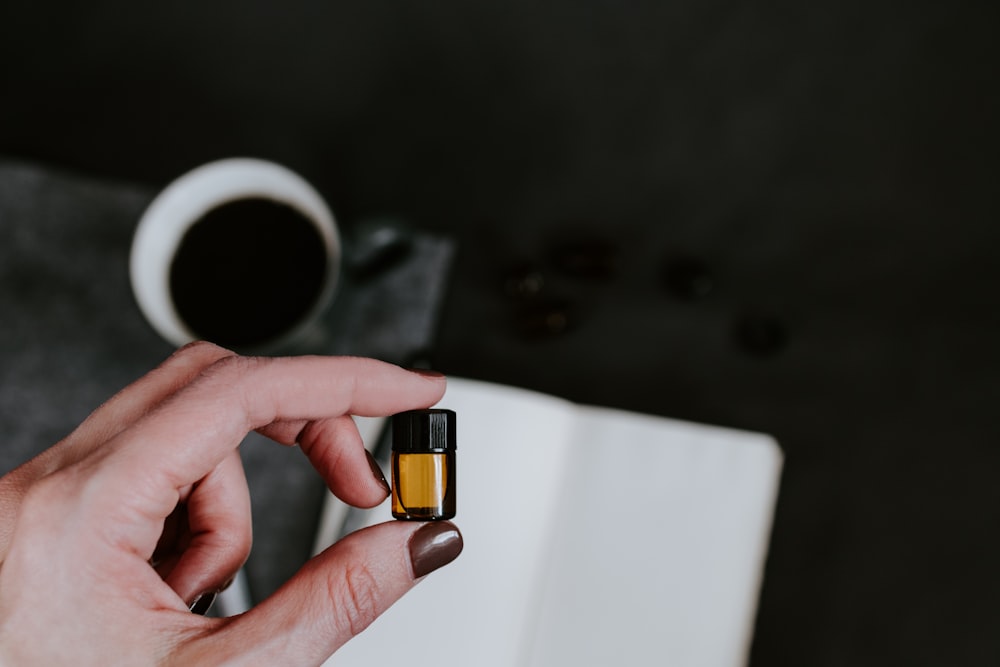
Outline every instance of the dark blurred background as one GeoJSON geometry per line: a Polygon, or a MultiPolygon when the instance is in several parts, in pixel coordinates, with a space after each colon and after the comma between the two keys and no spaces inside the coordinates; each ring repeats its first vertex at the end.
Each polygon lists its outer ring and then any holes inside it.
{"type": "Polygon", "coordinates": [[[998,26],[994,3],[821,0],[810,2],[419,2],[222,1],[138,4],[117,1],[4,3],[0,13],[0,155],[84,176],[156,189],[197,164],[237,154],[273,159],[299,171],[325,195],[346,233],[367,220],[385,215],[455,240],[457,252],[436,344],[427,354],[446,373],[534,388],[582,401],[773,433],[787,455],[752,655],[752,665],[1000,665],[1000,545],[998,304],[998,26]]]}

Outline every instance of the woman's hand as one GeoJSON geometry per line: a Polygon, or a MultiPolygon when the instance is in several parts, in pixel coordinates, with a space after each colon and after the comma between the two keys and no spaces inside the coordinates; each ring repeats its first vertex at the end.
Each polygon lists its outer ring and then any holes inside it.
{"type": "Polygon", "coordinates": [[[454,559],[462,549],[461,535],[451,523],[418,524],[392,521],[351,534],[312,560],[271,597],[244,615],[227,619],[206,618],[189,612],[191,604],[225,587],[248,556],[251,541],[249,499],[237,448],[248,431],[255,429],[283,444],[298,444],[336,495],[350,504],[370,508],[385,499],[389,488],[365,451],[350,415],[379,416],[432,405],[442,397],[446,381],[439,375],[413,372],[369,359],[312,357],[269,359],[240,357],[208,343],[185,346],[158,368],[109,400],[63,441],[0,480],[0,665],[206,664],[317,665],[366,626],[426,574],[454,559]]]}

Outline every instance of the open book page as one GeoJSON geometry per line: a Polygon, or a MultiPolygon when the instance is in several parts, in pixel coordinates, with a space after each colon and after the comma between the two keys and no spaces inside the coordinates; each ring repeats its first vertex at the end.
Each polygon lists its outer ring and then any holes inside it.
{"type": "Polygon", "coordinates": [[[781,464],[780,450],[767,436],[600,408],[581,408],[577,414],[560,506],[537,603],[533,637],[519,666],[544,667],[559,665],[610,665],[735,666],[746,664],[781,464]]]}
{"type": "MultiPolygon", "coordinates": [[[[606,409],[577,406],[549,396],[503,386],[452,378],[441,406],[457,411],[458,524],[465,539],[465,550],[455,562],[428,577],[358,637],[349,642],[325,664],[352,667],[388,662],[420,666],[535,667],[561,665],[740,665],[745,663],[781,464],[780,450],[767,436],[606,409]]],[[[387,504],[366,513],[366,524],[390,520],[387,504]]]]}

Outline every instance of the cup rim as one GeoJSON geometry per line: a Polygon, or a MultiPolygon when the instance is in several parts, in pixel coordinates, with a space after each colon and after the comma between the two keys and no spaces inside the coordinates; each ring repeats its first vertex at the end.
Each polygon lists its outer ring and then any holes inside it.
{"type": "Polygon", "coordinates": [[[283,165],[258,158],[236,157],[209,162],[190,170],[167,185],[150,203],[141,216],[135,231],[129,257],[129,275],[135,298],[142,313],[158,334],[173,345],[181,346],[198,338],[179,315],[169,288],[169,279],[172,261],[187,230],[210,210],[225,203],[251,196],[270,199],[294,207],[314,225],[323,240],[327,261],[323,289],[310,310],[296,323],[276,339],[262,344],[275,345],[293,338],[322,312],[331,300],[338,282],[341,256],[341,242],[334,217],[322,196],[301,176],[283,165]]]}

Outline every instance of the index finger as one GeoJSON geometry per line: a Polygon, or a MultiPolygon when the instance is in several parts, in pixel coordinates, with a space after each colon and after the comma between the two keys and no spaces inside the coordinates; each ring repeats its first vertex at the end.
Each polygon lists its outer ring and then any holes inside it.
{"type": "Polygon", "coordinates": [[[314,357],[264,358],[230,356],[208,366],[194,381],[173,395],[153,411],[116,436],[103,450],[107,457],[95,473],[101,477],[99,488],[105,490],[116,505],[133,501],[143,504],[129,508],[148,518],[164,518],[176,505],[181,490],[197,482],[222,461],[226,454],[236,448],[248,432],[277,422],[317,420],[347,414],[382,416],[435,404],[443,394],[446,385],[443,376],[411,371],[377,360],[352,357],[314,357]],[[126,494],[127,489],[142,488],[142,494],[126,494]]]}

